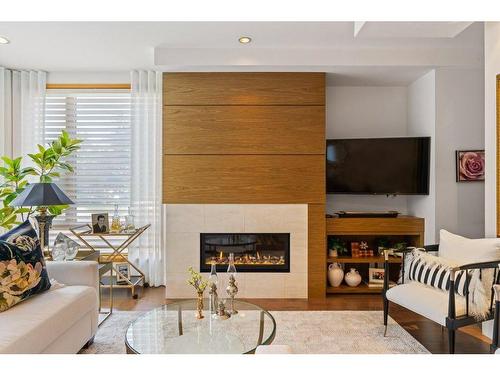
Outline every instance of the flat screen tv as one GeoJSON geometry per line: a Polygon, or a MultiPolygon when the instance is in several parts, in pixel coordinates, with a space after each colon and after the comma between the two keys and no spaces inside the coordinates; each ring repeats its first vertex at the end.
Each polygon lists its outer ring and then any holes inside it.
{"type": "Polygon", "coordinates": [[[327,150],[326,173],[327,193],[348,194],[380,194],[429,195],[430,143],[430,137],[405,137],[401,138],[340,139],[327,140],[327,150]]]}

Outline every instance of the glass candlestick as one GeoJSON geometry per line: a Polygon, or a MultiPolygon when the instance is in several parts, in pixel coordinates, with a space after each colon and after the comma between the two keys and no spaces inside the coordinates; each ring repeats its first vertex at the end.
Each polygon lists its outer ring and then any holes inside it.
{"type": "Polygon", "coordinates": [[[216,312],[218,304],[218,297],[217,292],[218,278],[216,270],[216,263],[212,261],[211,266],[211,270],[210,275],[208,281],[209,281],[210,295],[209,308],[211,313],[212,313],[216,312]]]}
{"type": "Polygon", "coordinates": [[[236,274],[236,268],[234,262],[234,253],[230,253],[229,256],[229,262],[227,272],[229,275],[230,276],[235,276],[236,274]]]}

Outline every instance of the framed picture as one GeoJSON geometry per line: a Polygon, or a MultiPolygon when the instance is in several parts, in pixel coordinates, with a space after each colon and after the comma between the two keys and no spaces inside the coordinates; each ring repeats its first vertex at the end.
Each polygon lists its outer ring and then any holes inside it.
{"type": "Polygon", "coordinates": [[[484,181],[485,177],[485,150],[466,150],[464,151],[456,151],[456,182],[463,182],[484,181]]]}
{"type": "Polygon", "coordinates": [[[130,265],[127,263],[115,263],[116,277],[117,284],[126,284],[130,277],[130,265]]]}
{"type": "Polygon", "coordinates": [[[376,284],[383,284],[384,280],[385,270],[382,268],[369,268],[369,283],[376,284]]]}
{"type": "Polygon", "coordinates": [[[108,213],[95,213],[97,214],[92,214],[92,233],[109,233],[109,222],[108,213]]]}

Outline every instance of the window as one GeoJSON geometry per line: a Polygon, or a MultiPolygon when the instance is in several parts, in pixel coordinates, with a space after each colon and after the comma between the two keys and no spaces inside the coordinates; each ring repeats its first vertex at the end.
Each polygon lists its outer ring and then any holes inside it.
{"type": "Polygon", "coordinates": [[[61,188],[75,203],[61,215],[54,220],[53,229],[57,230],[66,229],[73,226],[90,223],[90,213],[109,212],[111,217],[116,203],[119,207],[120,215],[125,215],[131,203],[131,128],[130,124],[131,100],[129,91],[113,90],[87,90],[80,91],[58,90],[48,90],[45,109],[45,133],[44,137],[46,144],[54,139],[64,129],[72,136],[83,140],[81,148],[69,161],[75,168],[74,173],[66,175],[55,181],[61,188]]]}

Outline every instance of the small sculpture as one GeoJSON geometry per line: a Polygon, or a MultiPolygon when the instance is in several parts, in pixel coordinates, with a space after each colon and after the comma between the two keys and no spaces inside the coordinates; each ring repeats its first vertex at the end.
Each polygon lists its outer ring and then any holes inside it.
{"type": "Polygon", "coordinates": [[[216,315],[218,319],[225,320],[229,318],[230,318],[230,314],[227,314],[229,313],[225,311],[225,304],[221,299],[218,303],[217,313],[216,315]]]}
{"type": "Polygon", "coordinates": [[[233,274],[229,275],[229,280],[228,285],[226,289],[227,294],[230,296],[231,300],[231,307],[230,314],[233,315],[238,313],[238,312],[234,307],[234,299],[236,295],[238,292],[238,288],[236,284],[235,278],[233,274]]]}

